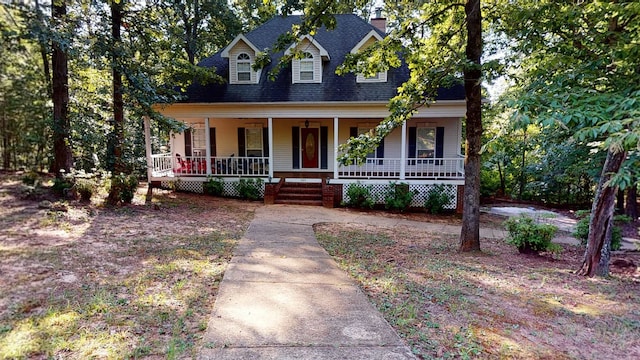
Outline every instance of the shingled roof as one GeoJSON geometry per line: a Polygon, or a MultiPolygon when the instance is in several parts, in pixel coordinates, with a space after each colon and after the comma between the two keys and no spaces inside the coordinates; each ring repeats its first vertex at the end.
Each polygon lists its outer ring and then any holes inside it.
{"type": "MultiPolygon", "coordinates": [[[[328,51],[330,60],[323,62],[322,83],[292,83],[291,64],[283,70],[274,81],[268,79],[268,73],[277,63],[283,52],[272,55],[271,64],[264,68],[258,84],[193,84],[187,90],[185,103],[248,103],[287,102],[350,102],[387,101],[395,95],[398,87],[408,79],[409,73],[406,65],[387,71],[387,83],[357,83],[355,73],[339,76],[335,74],[336,68],[343,63],[347,54],[368,34],[373,30],[384,36],[385,34],[354,14],[336,15],[337,25],[334,30],[328,31],[323,27],[314,35],[314,39],[328,51]]],[[[273,47],[279,35],[289,31],[292,25],[301,21],[300,16],[277,16],[243,36],[260,50],[273,47]]],[[[228,80],[229,76],[229,59],[221,57],[222,51],[201,61],[198,66],[215,67],[218,74],[228,80]]],[[[437,100],[464,100],[463,86],[455,86],[448,89],[440,89],[437,100]]]]}

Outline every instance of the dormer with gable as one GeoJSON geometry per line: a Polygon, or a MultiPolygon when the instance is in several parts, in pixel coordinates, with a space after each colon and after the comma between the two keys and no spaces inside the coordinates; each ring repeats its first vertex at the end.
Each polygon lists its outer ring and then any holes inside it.
{"type": "Polygon", "coordinates": [[[298,42],[287,49],[286,54],[290,54],[294,52],[299,53],[292,61],[292,83],[322,83],[323,62],[331,60],[329,54],[325,48],[321,45],[311,36],[305,34],[298,42]]]}
{"type": "Polygon", "coordinates": [[[229,64],[229,84],[257,84],[260,78],[261,72],[260,70],[256,71],[253,70],[253,65],[259,52],[258,48],[249,41],[245,36],[241,34],[236,37],[221,53],[221,57],[228,58],[229,64]]]}
{"type": "MultiPolygon", "coordinates": [[[[353,48],[351,51],[352,54],[355,54],[366,49],[377,42],[382,40],[382,36],[375,30],[371,30],[368,34],[363,37],[353,48]]],[[[387,82],[387,71],[378,72],[378,73],[371,77],[368,77],[363,74],[357,74],[356,81],[359,83],[383,83],[387,82]]]]}

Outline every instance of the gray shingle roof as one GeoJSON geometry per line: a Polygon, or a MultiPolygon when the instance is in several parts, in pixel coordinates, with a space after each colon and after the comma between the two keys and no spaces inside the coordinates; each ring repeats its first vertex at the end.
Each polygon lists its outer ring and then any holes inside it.
{"type": "MultiPolygon", "coordinates": [[[[262,70],[259,84],[193,84],[187,90],[187,103],[272,102],[313,102],[336,101],[344,102],[387,101],[396,94],[396,88],[408,79],[409,72],[406,66],[388,70],[387,83],[357,83],[355,74],[350,74],[339,76],[335,74],[336,68],[344,61],[345,57],[363,37],[373,30],[384,36],[382,32],[354,14],[336,15],[337,25],[334,30],[328,31],[324,28],[319,29],[314,38],[318,43],[328,51],[331,60],[323,62],[322,84],[304,83],[292,84],[291,65],[284,69],[274,81],[268,80],[268,73],[282,55],[282,52],[272,55],[272,63],[262,70]]],[[[300,16],[277,16],[244,36],[260,50],[273,47],[279,35],[291,29],[291,25],[300,22],[300,16]]],[[[216,67],[216,73],[229,80],[229,59],[221,57],[221,51],[201,61],[199,66],[216,67]]],[[[455,86],[448,89],[440,89],[437,100],[457,100],[464,99],[464,91],[462,86],[455,86]]]]}

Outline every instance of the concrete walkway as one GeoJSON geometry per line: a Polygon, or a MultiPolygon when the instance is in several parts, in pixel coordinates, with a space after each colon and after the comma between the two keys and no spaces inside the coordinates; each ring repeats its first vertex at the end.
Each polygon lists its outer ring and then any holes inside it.
{"type": "MultiPolygon", "coordinates": [[[[440,233],[459,233],[460,226],[425,223],[345,211],[313,207],[272,205],[259,208],[245,235],[236,248],[229,267],[225,273],[199,355],[199,359],[415,359],[408,348],[355,284],[317,242],[311,225],[322,222],[360,223],[392,228],[396,226],[411,225],[414,229],[440,233]]],[[[483,228],[481,237],[504,237],[503,231],[483,228]]]]}

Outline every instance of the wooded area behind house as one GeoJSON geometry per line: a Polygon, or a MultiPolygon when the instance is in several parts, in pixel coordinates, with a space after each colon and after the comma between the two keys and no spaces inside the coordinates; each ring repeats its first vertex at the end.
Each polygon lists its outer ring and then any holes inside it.
{"type": "MultiPolygon", "coordinates": [[[[469,186],[469,212],[478,207],[471,199],[481,194],[484,198],[503,197],[555,206],[593,209],[588,254],[599,254],[608,241],[614,207],[636,220],[639,159],[640,110],[640,4],[630,1],[583,2],[479,0],[464,3],[453,2],[387,1],[381,6],[390,33],[385,40],[348,60],[342,70],[370,73],[398,64],[398,53],[412,70],[412,78],[390,102],[391,116],[380,128],[391,129],[409,118],[414,108],[433,99],[439,87],[465,79],[467,87],[501,78],[507,85],[504,94],[486,103],[476,118],[467,117],[468,135],[482,137],[481,149],[472,141],[466,155],[480,152],[479,188],[469,186]],[[479,26],[472,26],[471,21],[484,24],[485,34],[479,26]]],[[[81,169],[91,173],[102,169],[125,174],[146,172],[142,117],[152,118],[153,147],[158,149],[165,144],[170,130],[183,131],[184,125],[155,113],[152,104],[180,101],[180,91],[193,81],[223,81],[212,70],[196,66],[199,60],[219,50],[236,36],[276,16],[297,11],[306,14],[306,23],[281,41],[290,41],[302,33],[313,33],[314,26],[332,26],[331,14],[353,12],[368,20],[378,2],[355,0],[343,2],[154,0],[139,3],[126,0],[93,2],[56,0],[51,3],[37,0],[29,2],[3,1],[0,16],[0,117],[2,169],[47,172],[57,176],[60,170],[81,169]]],[[[603,270],[590,264],[581,270],[590,276],[603,270]]],[[[346,158],[364,156],[353,149],[344,148],[346,158]]],[[[467,172],[467,184],[473,184],[476,170],[467,172]]],[[[361,139],[373,147],[379,139],[361,139]]]]}

